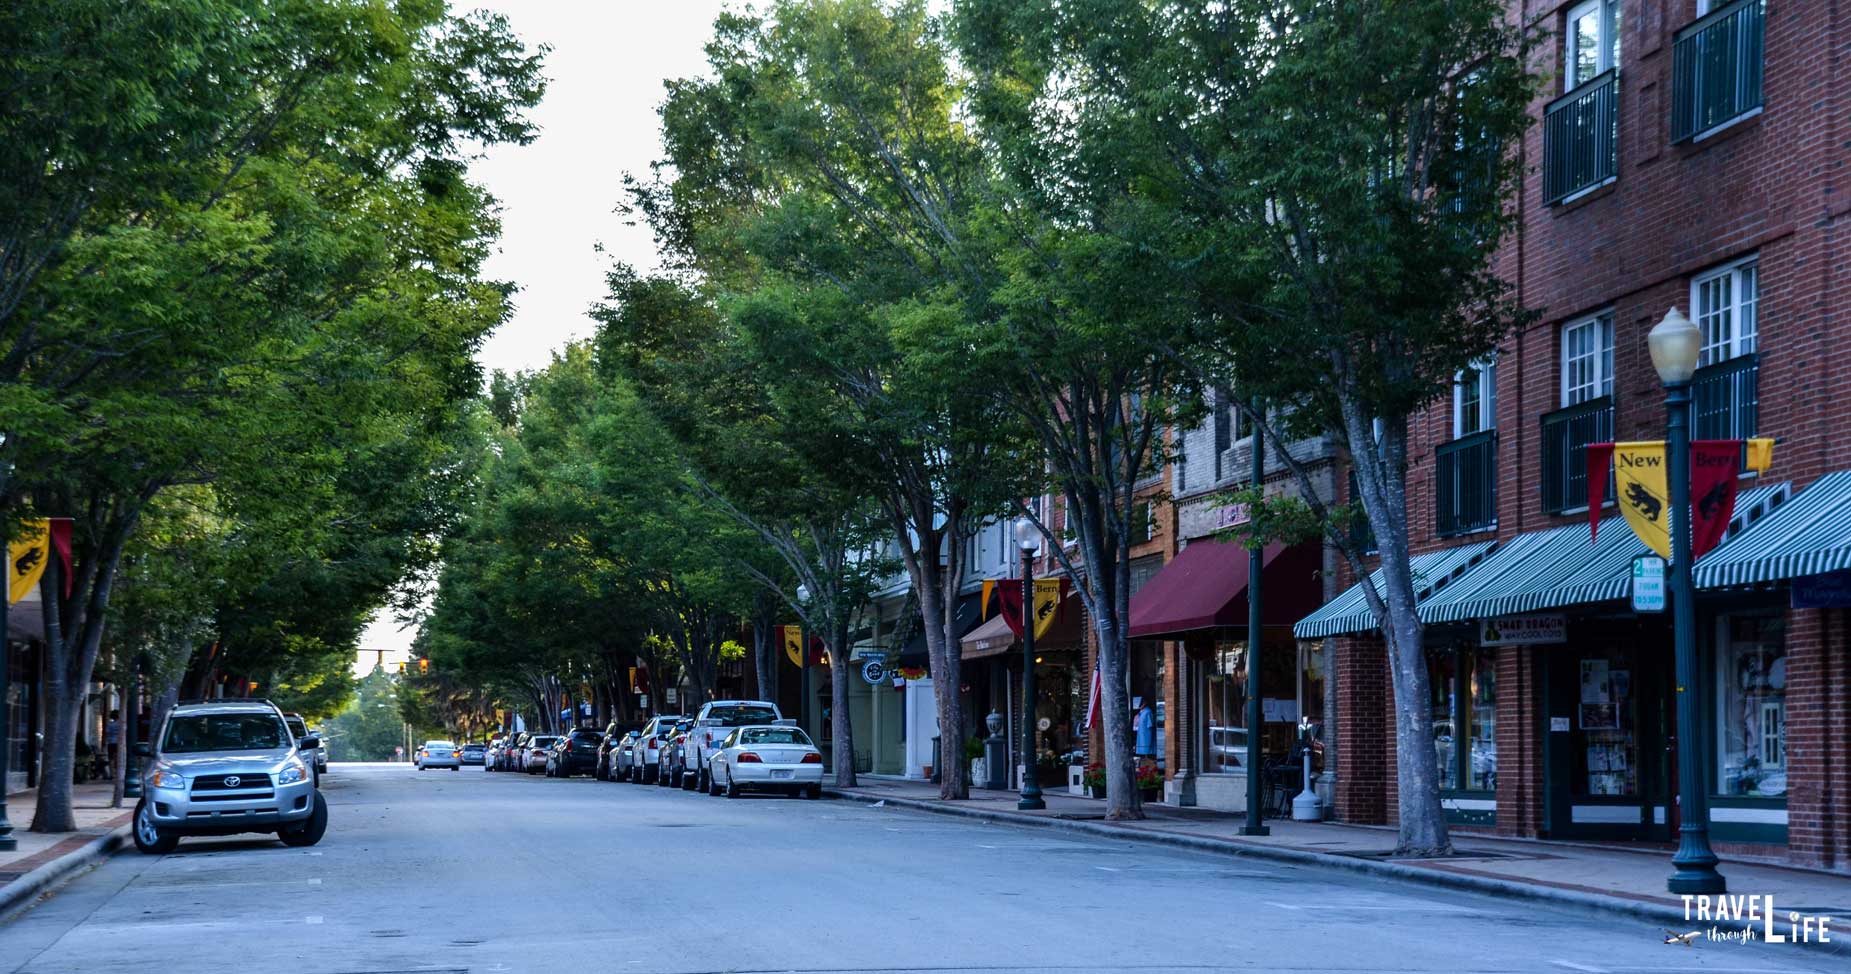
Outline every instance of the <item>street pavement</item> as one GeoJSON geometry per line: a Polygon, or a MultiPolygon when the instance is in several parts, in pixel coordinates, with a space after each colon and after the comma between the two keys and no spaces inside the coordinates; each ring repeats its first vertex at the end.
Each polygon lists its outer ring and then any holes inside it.
{"type": "Polygon", "coordinates": [[[420,773],[404,765],[338,765],[323,782],[331,805],[330,829],[319,847],[299,851],[261,837],[186,840],[168,857],[121,854],[0,928],[0,971],[369,974],[392,972],[964,972],[1012,971],[1711,972],[1733,974],[1844,970],[1843,959],[1788,945],[1663,945],[1664,932],[1650,924],[1355,875],[848,803],[764,797],[729,800],[651,787],[464,770],[420,773]]]}

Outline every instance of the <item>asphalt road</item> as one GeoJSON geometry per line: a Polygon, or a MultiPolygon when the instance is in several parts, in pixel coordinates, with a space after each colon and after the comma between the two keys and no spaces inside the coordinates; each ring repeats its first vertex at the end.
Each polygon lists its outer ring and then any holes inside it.
{"type": "Polygon", "coordinates": [[[1842,960],[1779,944],[1665,946],[1655,926],[1354,876],[840,802],[761,798],[728,800],[652,787],[465,771],[417,772],[406,766],[337,766],[324,782],[331,804],[331,829],[319,847],[299,851],[259,837],[187,840],[169,856],[119,855],[0,929],[0,971],[369,974],[388,972],[1055,971],[1321,971],[1770,972],[1842,970],[1842,960]]]}

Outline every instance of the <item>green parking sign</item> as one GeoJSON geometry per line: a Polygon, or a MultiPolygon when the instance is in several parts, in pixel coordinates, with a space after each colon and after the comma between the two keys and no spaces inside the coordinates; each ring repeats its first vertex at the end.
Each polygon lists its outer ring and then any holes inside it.
{"type": "Polygon", "coordinates": [[[1667,602],[1666,573],[1666,560],[1659,556],[1647,554],[1635,557],[1632,564],[1632,586],[1631,593],[1632,607],[1635,612],[1648,612],[1655,613],[1665,611],[1667,602]]]}

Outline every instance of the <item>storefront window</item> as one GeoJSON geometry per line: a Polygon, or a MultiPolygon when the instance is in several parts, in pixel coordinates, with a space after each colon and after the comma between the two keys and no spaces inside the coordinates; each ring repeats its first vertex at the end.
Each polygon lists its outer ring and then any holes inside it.
{"type": "Polygon", "coordinates": [[[1430,649],[1428,654],[1429,674],[1429,696],[1432,730],[1438,770],[1442,787],[1456,787],[1458,775],[1456,723],[1454,717],[1457,668],[1457,654],[1451,647],[1442,649],[1430,649]]]}
{"type": "Polygon", "coordinates": [[[1784,619],[1778,615],[1735,615],[1719,620],[1718,661],[1719,790],[1726,796],[1778,797],[1786,794],[1784,619]]]}
{"type": "Polygon", "coordinates": [[[1299,711],[1311,727],[1314,771],[1323,771],[1323,727],[1325,684],[1325,658],[1321,642],[1300,643],[1301,655],[1299,694],[1299,711]]]}
{"type": "Polygon", "coordinates": [[[1206,773],[1227,773],[1242,770],[1245,758],[1246,744],[1245,719],[1246,701],[1244,668],[1245,642],[1219,642],[1206,664],[1206,689],[1204,707],[1206,722],[1206,755],[1204,763],[1206,773]]]}
{"type": "Polygon", "coordinates": [[[1442,788],[1493,791],[1497,785],[1494,651],[1466,646],[1462,647],[1429,648],[1429,699],[1437,766],[1442,788]]]}
{"type": "Polygon", "coordinates": [[[1586,649],[1577,661],[1578,693],[1572,750],[1576,764],[1576,797],[1610,797],[1637,796],[1639,787],[1637,727],[1631,692],[1632,674],[1626,662],[1631,654],[1619,648],[1586,649]]]}
{"type": "Polygon", "coordinates": [[[1468,734],[1469,746],[1469,762],[1466,788],[1476,790],[1495,791],[1497,775],[1496,724],[1496,678],[1494,654],[1491,650],[1478,649],[1470,653],[1468,734]]]}

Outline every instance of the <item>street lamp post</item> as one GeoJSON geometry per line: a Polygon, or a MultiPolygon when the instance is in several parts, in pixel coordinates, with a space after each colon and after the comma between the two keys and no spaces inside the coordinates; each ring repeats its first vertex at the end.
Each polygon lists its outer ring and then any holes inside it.
{"type": "MultiPolygon", "coordinates": [[[[806,732],[820,739],[820,734],[811,727],[810,712],[812,705],[812,694],[809,664],[810,653],[808,647],[809,633],[800,620],[798,647],[800,674],[800,687],[799,720],[806,732]]],[[[795,593],[799,603],[807,605],[810,595],[807,586],[799,585],[795,593]]]]}
{"type": "Polygon", "coordinates": [[[1036,622],[1033,571],[1033,561],[1040,547],[1040,531],[1031,518],[1021,517],[1015,522],[1015,534],[1022,557],[1022,584],[1023,704],[1023,748],[1021,797],[1018,802],[1018,810],[1042,810],[1046,807],[1036,776],[1036,684],[1034,639],[1036,622]]]}
{"type": "MultiPolygon", "coordinates": [[[[11,717],[10,710],[10,645],[8,611],[10,606],[11,566],[4,542],[0,542],[0,558],[9,562],[8,569],[0,579],[0,851],[15,851],[18,843],[12,835],[14,830],[7,815],[6,797],[9,769],[11,717]]],[[[0,459],[0,509],[3,509],[11,471],[10,464],[0,459]]],[[[4,446],[8,435],[0,431],[0,447],[4,446]]]]}
{"type": "MultiPolygon", "coordinates": [[[[1256,545],[1249,548],[1247,590],[1249,606],[1246,657],[1246,719],[1247,735],[1245,757],[1247,777],[1246,819],[1240,834],[1251,836],[1267,836],[1271,831],[1263,822],[1263,779],[1262,746],[1263,716],[1260,676],[1260,657],[1263,638],[1263,611],[1262,580],[1264,561],[1264,549],[1256,545]]],[[[1256,404],[1251,443],[1251,476],[1253,490],[1261,490],[1264,482],[1264,432],[1257,420],[1261,413],[1256,404]]]]}
{"type": "Polygon", "coordinates": [[[1674,306],[1647,337],[1651,360],[1666,389],[1667,423],[1666,445],[1672,551],[1671,584],[1676,674],[1677,748],[1680,820],[1680,845],[1672,861],[1676,871],[1667,880],[1668,891],[1680,894],[1721,894],[1727,889],[1709,842],[1707,797],[1700,748],[1698,682],[1700,677],[1695,640],[1695,591],[1691,551],[1690,498],[1690,383],[1700,359],[1701,332],[1674,306]]]}

